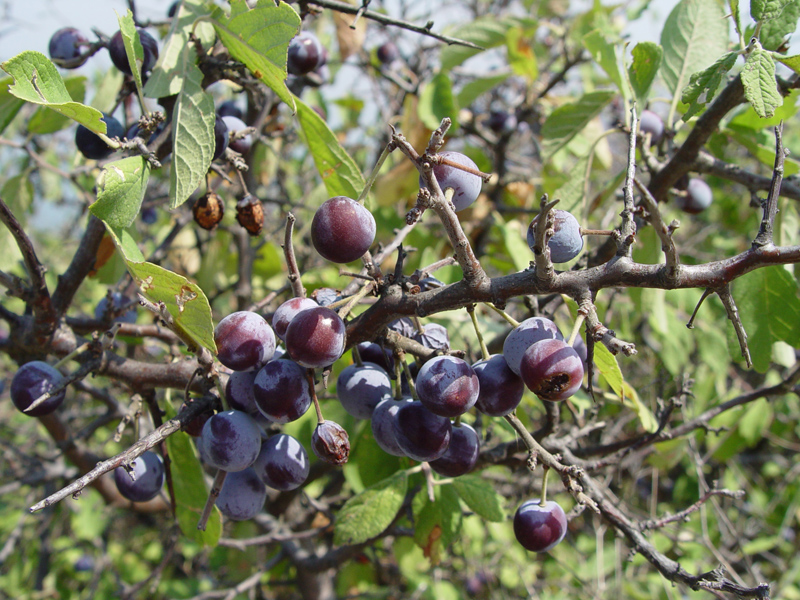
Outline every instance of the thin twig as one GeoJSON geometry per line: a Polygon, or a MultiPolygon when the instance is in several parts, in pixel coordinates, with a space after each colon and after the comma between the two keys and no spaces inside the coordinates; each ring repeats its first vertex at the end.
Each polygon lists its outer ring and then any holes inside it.
{"type": "Polygon", "coordinates": [[[753,242],[753,247],[771,246],[773,243],[773,235],[774,223],[778,210],[778,203],[784,172],[784,162],[787,151],[783,148],[782,139],[783,123],[781,122],[775,129],[776,148],[773,175],[768,196],[763,205],[763,214],[759,232],[753,242]]]}

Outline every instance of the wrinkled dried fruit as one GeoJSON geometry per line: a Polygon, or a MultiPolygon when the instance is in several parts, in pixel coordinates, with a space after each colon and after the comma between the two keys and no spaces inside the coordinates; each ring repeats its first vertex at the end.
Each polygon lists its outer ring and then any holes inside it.
{"type": "Polygon", "coordinates": [[[317,425],[312,435],[312,449],[318,458],[334,465],[341,465],[347,462],[350,451],[350,444],[347,432],[338,424],[332,421],[323,421],[317,425]]]}
{"type": "Polygon", "coordinates": [[[193,213],[196,223],[201,227],[207,230],[211,230],[215,228],[222,219],[224,215],[224,202],[215,192],[208,192],[206,195],[198,199],[193,206],[193,213]]]}
{"type": "Polygon", "coordinates": [[[237,214],[236,218],[238,223],[247,230],[250,235],[255,236],[259,234],[262,230],[264,222],[264,214],[262,204],[253,196],[249,194],[238,201],[236,206],[237,214]]]}

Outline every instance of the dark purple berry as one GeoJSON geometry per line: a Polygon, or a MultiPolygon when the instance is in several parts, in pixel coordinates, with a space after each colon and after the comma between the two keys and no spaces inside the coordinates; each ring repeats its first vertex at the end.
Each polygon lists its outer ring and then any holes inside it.
{"type": "Polygon", "coordinates": [[[231,373],[224,387],[225,397],[231,409],[238,410],[253,415],[259,411],[255,401],[254,390],[254,384],[258,371],[252,370],[250,371],[235,371],[231,373]]]}
{"type": "Polygon", "coordinates": [[[221,103],[217,110],[217,114],[221,117],[232,116],[242,120],[244,117],[244,113],[242,109],[235,100],[228,100],[221,103]]]}
{"type": "Polygon", "coordinates": [[[241,411],[231,410],[218,413],[209,419],[205,424],[198,442],[198,449],[203,460],[212,467],[230,472],[241,471],[252,465],[259,453],[261,445],[261,430],[252,417],[241,411]]]}
{"type": "Polygon", "coordinates": [[[342,465],[348,461],[350,450],[350,446],[348,434],[341,426],[332,421],[322,421],[317,426],[312,435],[312,449],[317,457],[324,461],[334,465],[342,465]]]}
{"type": "MultiPolygon", "coordinates": [[[[584,243],[579,223],[571,213],[561,210],[554,210],[553,234],[548,243],[551,261],[555,263],[562,263],[567,262],[577,257],[583,247],[584,243]]],[[[531,221],[527,231],[527,242],[532,251],[536,243],[535,230],[538,220],[538,216],[531,221]]]]}
{"type": "Polygon", "coordinates": [[[407,397],[397,400],[389,396],[387,396],[378,403],[373,412],[371,420],[371,427],[375,441],[386,453],[396,456],[406,456],[405,452],[401,449],[396,440],[394,420],[397,412],[401,406],[413,402],[412,397],[407,397]]]}
{"type": "Polygon", "coordinates": [[[419,398],[423,405],[435,414],[445,417],[454,417],[465,413],[474,405],[478,398],[480,385],[477,377],[470,365],[460,358],[445,355],[435,357],[426,362],[421,368],[416,378],[416,390],[419,398]]]}
{"type": "Polygon", "coordinates": [[[680,210],[690,214],[697,214],[707,209],[711,204],[713,200],[713,193],[709,185],[701,179],[693,178],[689,180],[685,196],[678,196],[676,199],[676,204],[680,210]]]}
{"type": "Polygon", "coordinates": [[[325,49],[313,33],[306,31],[301,31],[296,37],[292,39],[288,47],[287,60],[287,72],[293,75],[304,75],[314,70],[325,62],[325,49]]]}
{"type": "Polygon", "coordinates": [[[517,127],[517,120],[515,115],[506,111],[500,110],[492,110],[489,115],[486,122],[487,127],[496,133],[501,134],[508,133],[515,130],[517,127]]]}
{"type": "Polygon", "coordinates": [[[285,334],[289,324],[296,315],[304,310],[317,307],[318,303],[309,298],[301,297],[294,297],[281,304],[274,312],[272,318],[272,326],[276,335],[283,341],[285,338],[285,334]]]}
{"type": "Polygon", "coordinates": [[[573,347],[561,340],[542,340],[529,347],[523,356],[520,368],[520,374],[527,387],[542,399],[553,401],[565,400],[575,394],[582,384],[584,372],[580,357],[573,347]]]}
{"type": "Polygon", "coordinates": [[[247,468],[239,472],[227,473],[218,497],[215,503],[221,513],[230,519],[238,521],[252,519],[262,510],[267,494],[266,486],[258,476],[253,468],[247,468]]]}
{"type": "Polygon", "coordinates": [[[517,510],[514,517],[513,526],[516,539],[527,550],[535,552],[546,552],[550,550],[563,540],[566,534],[567,528],[566,516],[562,508],[557,503],[547,500],[542,507],[539,500],[530,500],[523,503],[517,510]]]}
{"type": "Polygon", "coordinates": [[[400,58],[399,50],[393,42],[387,41],[377,48],[376,55],[380,62],[385,65],[389,65],[400,58]]]}
{"type": "Polygon", "coordinates": [[[358,419],[370,419],[377,404],[386,396],[391,394],[391,381],[387,373],[376,364],[366,362],[361,365],[354,364],[345,368],[338,376],[336,390],[337,396],[342,405],[348,413],[358,419]]]}
{"type": "Polygon", "coordinates": [[[247,153],[252,145],[253,141],[252,133],[240,138],[234,139],[233,134],[248,127],[239,117],[233,116],[221,116],[229,131],[229,147],[233,150],[243,155],[247,153]]]}
{"type": "MultiPolygon", "coordinates": [[[[75,138],[75,144],[79,151],[87,158],[97,160],[103,159],[111,155],[115,150],[110,147],[97,135],[83,125],[79,125],[76,131],[75,138]]],[[[105,135],[109,138],[122,138],[125,133],[123,126],[113,116],[105,115],[100,119],[106,123],[107,130],[105,135]]]]}
{"type": "Polygon", "coordinates": [[[291,321],[286,331],[285,340],[287,350],[291,358],[306,368],[320,368],[330,365],[338,359],[344,351],[346,331],[344,323],[337,313],[326,307],[315,307],[298,313],[291,321]]]}
{"type": "Polygon", "coordinates": [[[311,228],[311,238],[316,251],[326,259],[336,263],[347,263],[360,259],[373,243],[376,232],[376,225],[374,217],[364,206],[353,200],[344,196],[336,196],[323,203],[316,212],[313,218],[311,228]]]}
{"type": "Polygon", "coordinates": [[[441,457],[430,462],[431,468],[437,473],[446,477],[458,477],[468,473],[475,467],[479,455],[480,441],[477,433],[470,425],[462,423],[458,426],[452,425],[450,441],[446,450],[441,457]]]}
{"type": "MultiPolygon", "coordinates": [[[[132,74],[125,47],[121,31],[117,31],[112,37],[108,47],[110,56],[113,63],[119,70],[128,75],[132,74]]],[[[158,58],[159,54],[157,41],[146,30],[138,29],[139,37],[143,50],[143,55],[142,74],[147,73],[152,70],[158,58]]]]}
{"type": "Polygon", "coordinates": [[[420,402],[413,402],[401,406],[397,411],[393,420],[395,437],[398,446],[409,458],[422,462],[435,460],[443,455],[449,445],[452,426],[449,418],[437,415],[430,411],[420,402]]]}
{"type": "Polygon", "coordinates": [[[310,467],[307,452],[301,443],[290,435],[281,433],[271,437],[264,442],[260,452],[253,466],[256,473],[268,487],[282,491],[294,490],[305,482],[308,476],[310,467]]]}
{"type": "Polygon", "coordinates": [[[522,322],[507,335],[503,347],[503,354],[510,369],[519,376],[520,372],[520,363],[525,352],[533,343],[545,339],[559,339],[563,340],[563,336],[553,321],[543,317],[532,317],[522,322]]]}
{"type": "Polygon", "coordinates": [[[221,320],[215,329],[214,335],[218,353],[218,358],[222,364],[233,370],[242,371],[259,368],[265,364],[272,358],[275,348],[275,337],[271,328],[264,318],[255,312],[245,311],[239,311],[229,315],[221,320]]]}
{"type": "Polygon", "coordinates": [[[137,303],[133,302],[118,292],[112,292],[111,296],[112,300],[110,310],[109,307],[108,295],[104,296],[96,306],[94,312],[95,319],[99,321],[126,323],[131,324],[136,323],[137,317],[137,303]],[[128,308],[124,313],[119,309],[128,308]]]}
{"type": "MultiPolygon", "coordinates": [[[[460,211],[468,207],[478,198],[482,185],[482,180],[480,176],[476,175],[446,164],[438,164],[433,167],[433,174],[436,178],[440,188],[444,193],[449,187],[454,190],[452,201],[456,211],[460,211]]],[[[441,158],[470,168],[477,171],[477,165],[467,156],[457,152],[447,151],[439,154],[441,158]]],[[[418,183],[422,187],[424,182],[421,176],[418,183]]]]}
{"type": "Polygon", "coordinates": [[[367,362],[375,364],[379,366],[388,373],[393,373],[394,369],[394,359],[391,350],[384,348],[380,344],[373,342],[362,342],[357,345],[358,352],[363,362],[367,362]]]}
{"type": "Polygon", "coordinates": [[[306,412],[312,403],[310,383],[303,368],[292,360],[269,361],[256,375],[253,391],[257,407],[262,414],[272,421],[283,424],[296,420],[306,412]]]}
{"type": "Polygon", "coordinates": [[[116,468],[114,472],[114,479],[118,490],[123,497],[134,502],[145,502],[157,497],[163,485],[165,472],[162,458],[154,452],[146,451],[130,463],[131,473],[121,466],[116,468]]]}
{"type": "Polygon", "coordinates": [[[663,137],[664,131],[664,123],[660,116],[649,110],[644,110],[641,115],[639,126],[641,135],[650,134],[652,144],[658,144],[663,137]]]}
{"type": "Polygon", "coordinates": [[[472,365],[479,382],[480,390],[476,405],[481,412],[490,416],[504,416],[514,411],[521,401],[525,386],[521,378],[509,368],[505,358],[502,354],[494,354],[489,359],[479,361],[472,365]]]}
{"type": "Polygon", "coordinates": [[[71,27],[66,27],[56,31],[51,37],[49,43],[48,48],[51,59],[58,65],[64,68],[77,68],[84,64],[88,58],[88,54],[82,57],[83,50],[90,44],[84,36],[78,29],[71,27]]]}
{"type": "Polygon", "coordinates": [[[14,375],[10,388],[10,396],[16,408],[28,416],[39,417],[53,413],[63,401],[67,390],[62,389],[30,411],[24,412],[30,406],[40,397],[50,392],[63,381],[63,377],[59,371],[47,363],[40,361],[31,361],[21,366],[14,375]]]}

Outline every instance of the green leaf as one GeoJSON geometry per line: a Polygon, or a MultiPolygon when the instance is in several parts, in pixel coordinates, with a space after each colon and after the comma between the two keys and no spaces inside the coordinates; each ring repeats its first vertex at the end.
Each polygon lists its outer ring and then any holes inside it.
{"type": "Polygon", "coordinates": [[[142,156],[135,156],[122,159],[105,165],[102,172],[98,178],[98,197],[96,202],[89,207],[90,211],[96,216],[112,226],[123,228],[130,226],[138,213],[147,188],[150,171],[149,163],[142,156]]]}
{"type": "Polygon", "coordinates": [[[453,480],[453,487],[465,504],[476,514],[485,520],[492,522],[501,522],[505,520],[506,516],[503,506],[505,500],[495,489],[491,482],[474,475],[464,475],[453,480]]]}
{"type": "Polygon", "coordinates": [[[796,55],[787,57],[776,55],[773,57],[796,73],[800,74],[800,55],[796,55]]]}
{"type": "Polygon", "coordinates": [[[190,44],[184,48],[182,70],[184,74],[183,83],[174,107],[172,123],[173,139],[173,163],[170,175],[170,208],[174,209],[183,204],[198,187],[202,181],[211,163],[215,147],[214,129],[215,117],[214,99],[202,87],[203,73],[196,65],[196,58],[194,50],[190,44]]]}
{"type": "Polygon", "coordinates": [[[743,544],[741,548],[742,553],[746,555],[753,555],[768,552],[780,544],[784,539],[780,534],[775,536],[763,537],[759,537],[743,544]]]}
{"type": "MultiPolygon", "coordinates": [[[[491,16],[483,17],[461,26],[450,32],[451,36],[477,45],[484,49],[494,48],[503,45],[506,40],[506,33],[510,27],[515,26],[515,19],[501,19],[491,16]]],[[[441,50],[441,69],[446,72],[461,64],[469,58],[483,51],[483,50],[460,45],[448,45],[441,50]]]]}
{"type": "Polygon", "coordinates": [[[689,105],[686,112],[683,116],[683,120],[687,121],[709,103],[714,97],[719,86],[723,79],[736,62],[738,56],[737,52],[729,52],[723,56],[712,65],[704,70],[691,75],[689,83],[682,91],[681,102],[689,105]]]}
{"type": "Polygon", "coordinates": [[[0,133],[1,135],[14,118],[25,103],[24,101],[16,97],[10,93],[9,88],[13,81],[13,78],[4,78],[0,80],[0,133]]]}
{"type": "Polygon", "coordinates": [[[144,88],[144,92],[147,97],[159,98],[178,94],[183,86],[184,71],[182,58],[184,50],[189,43],[189,35],[193,32],[205,49],[209,47],[214,43],[216,34],[212,25],[206,21],[197,22],[198,18],[205,16],[207,12],[206,2],[202,0],[184,0],[180,4],[176,15],[172,20],[169,32],[159,52],[159,58],[144,88]]]}
{"type": "Polygon", "coordinates": [[[662,31],[660,43],[664,51],[664,56],[661,71],[663,79],[673,95],[677,95],[688,82],[691,74],[705,69],[728,49],[728,24],[722,3],[717,0],[681,0],[671,12],[662,31]]]}
{"type": "Polygon", "coordinates": [[[514,265],[516,271],[522,271],[528,268],[533,257],[533,255],[524,238],[526,234],[523,223],[519,220],[505,221],[499,213],[495,213],[495,221],[501,232],[506,250],[514,265]]]}
{"type": "MultiPolygon", "coordinates": [[[[462,511],[459,501],[459,497],[455,490],[453,485],[437,485],[435,489],[436,498],[433,503],[427,498],[416,516],[416,525],[414,535],[414,540],[423,551],[424,555],[435,565],[439,563],[443,553],[455,539],[460,529],[462,517],[462,511]]],[[[424,489],[419,494],[428,494],[424,489]]]]}
{"type": "Polygon", "coordinates": [[[650,89],[661,64],[663,55],[663,49],[657,44],[653,42],[641,42],[636,44],[632,51],[632,62],[628,72],[628,77],[636,98],[636,100],[640,107],[644,107],[648,98],[650,89]]]}
{"type": "Polygon", "coordinates": [[[759,116],[765,119],[773,116],[775,109],[783,103],[783,98],[778,90],[775,75],[775,63],[770,52],[757,47],[747,57],[744,68],[741,74],[741,78],[744,88],[745,96],[759,116]]]}
{"type": "Polygon", "coordinates": [[[217,354],[213,333],[214,329],[210,306],[207,298],[200,287],[190,282],[184,277],[154,264],[145,261],[143,256],[128,230],[105,223],[117,249],[122,255],[128,270],[139,288],[140,293],[154,303],[163,302],[174,321],[176,327],[184,333],[185,337],[217,354]]]}
{"type": "Polygon", "coordinates": [[[751,448],[762,440],[765,432],[771,424],[774,415],[770,402],[764,398],[760,398],[749,405],[738,421],[738,429],[741,436],[751,448]]]}
{"type": "Polygon", "coordinates": [[[508,30],[506,37],[506,44],[508,60],[510,67],[515,74],[526,77],[531,82],[535,81],[539,75],[537,59],[532,44],[533,39],[520,27],[515,27],[508,30]]]}
{"type": "MultiPolygon", "coordinates": [[[[775,152],[774,139],[762,139],[761,132],[753,131],[747,124],[744,128],[730,126],[724,130],[726,134],[741,144],[746,148],[764,165],[771,169],[774,165],[775,152]]],[[[786,177],[800,173],[800,163],[789,155],[784,162],[784,176],[786,177]]],[[[755,118],[760,119],[751,106],[745,114],[751,111],[755,118]]],[[[764,127],[772,126],[768,121],[775,121],[774,117],[766,122],[765,121],[764,127]]],[[[789,101],[790,105],[794,105],[794,101],[790,97],[789,101]]],[[[776,110],[776,115],[780,113],[780,110],[776,110]]]]}
{"type": "Polygon", "coordinates": [[[439,127],[442,119],[446,117],[450,118],[453,124],[451,130],[456,131],[458,123],[458,107],[453,93],[451,80],[448,73],[440,72],[421,90],[418,106],[418,112],[420,119],[426,127],[433,130],[439,127]]]}
{"type": "Polygon", "coordinates": [[[730,13],[733,20],[734,26],[737,33],[741,38],[743,36],[743,32],[741,20],[741,15],[740,11],[739,0],[729,0],[730,13]]]}
{"type": "Polygon", "coordinates": [[[94,108],[73,101],[55,65],[43,54],[33,51],[24,51],[0,65],[6,72],[14,78],[14,84],[8,88],[11,94],[25,101],[35,104],[46,106],[76,121],[96,133],[106,134],[106,124],[102,120],[102,113],[94,108]]]}
{"type": "Polygon", "coordinates": [[[233,58],[245,64],[253,74],[276,93],[278,97],[295,110],[295,98],[285,85],[287,75],[286,64],[289,43],[299,30],[301,22],[300,18],[291,6],[283,2],[277,6],[271,0],[260,0],[254,9],[248,10],[244,0],[231,0],[231,17],[226,17],[220,8],[214,11],[212,23],[220,39],[233,58]]]}
{"type": "MultiPolygon", "coordinates": [[[[197,543],[215,548],[222,533],[222,525],[219,509],[214,506],[204,531],[197,530],[197,525],[204,508],[209,492],[205,482],[204,472],[189,435],[183,432],[176,432],[166,439],[167,450],[171,465],[171,474],[176,504],[176,513],[179,525],[184,535],[197,543]]],[[[163,404],[167,419],[173,419],[177,414],[171,403],[167,402],[163,404]]]]}
{"type": "Polygon", "coordinates": [[[464,85],[458,93],[456,97],[456,104],[461,107],[466,107],[472,104],[478,97],[504,82],[510,75],[510,73],[503,74],[490,77],[476,79],[464,85]]]}
{"type": "Polygon", "coordinates": [[[596,343],[594,346],[593,362],[599,373],[605,380],[614,392],[621,398],[623,397],[623,385],[624,381],[622,373],[615,356],[601,343],[596,343]]]}
{"type": "Polygon", "coordinates": [[[615,95],[614,91],[595,91],[584,95],[578,101],[558,107],[548,117],[542,126],[543,146],[545,156],[550,157],[562,148],[608,105],[615,95]]]}
{"type": "Polygon", "coordinates": [[[141,72],[144,61],[144,52],[134,20],[132,13],[129,8],[123,16],[118,16],[118,21],[120,30],[130,69],[133,75],[135,85],[139,94],[141,94],[143,85],[142,81],[141,72]]]}
{"type": "Polygon", "coordinates": [[[775,341],[782,341],[795,346],[800,338],[800,298],[797,281],[781,266],[774,266],[756,270],[738,279],[735,288],[736,300],[743,326],[748,336],[748,343],[755,370],[765,373],[771,364],[772,346],[775,341]]]}
{"type": "Polygon", "coordinates": [[[559,209],[575,213],[580,210],[586,189],[587,169],[589,166],[589,161],[594,151],[593,147],[589,154],[579,157],[571,167],[563,184],[552,193],[552,198],[560,200],[559,209]]]}
{"type": "Polygon", "coordinates": [[[305,142],[310,151],[330,197],[341,195],[356,199],[364,188],[365,182],[355,162],[344,149],[326,123],[313,109],[297,98],[296,103],[297,116],[305,142]]]}
{"type": "MultiPolygon", "coordinates": [[[[38,108],[29,121],[27,127],[30,133],[42,135],[56,132],[70,125],[72,121],[67,117],[43,106],[38,108]]],[[[85,97],[86,87],[86,77],[71,77],[63,81],[65,86],[72,99],[77,102],[83,102],[85,97]]]]}
{"type": "Polygon", "coordinates": [[[782,46],[787,37],[795,32],[800,16],[800,0],[795,0],[786,6],[779,16],[771,20],[763,22],[759,35],[759,40],[763,48],[769,50],[775,50],[782,46]]]}
{"type": "Polygon", "coordinates": [[[603,69],[625,98],[630,97],[630,90],[621,71],[615,46],[598,30],[593,30],[583,36],[582,41],[585,48],[591,55],[593,60],[603,69]]]}
{"type": "Polygon", "coordinates": [[[408,479],[405,471],[401,471],[377,484],[350,498],[340,510],[334,525],[334,545],[346,545],[362,543],[381,534],[392,522],[402,506],[407,491],[408,479]]]}
{"type": "Polygon", "coordinates": [[[779,17],[787,6],[795,2],[795,0],[751,0],[750,11],[751,17],[756,21],[768,21],[773,20],[779,17]]]}
{"type": "Polygon", "coordinates": [[[161,302],[165,304],[177,327],[198,344],[216,353],[216,347],[213,333],[214,329],[210,305],[202,289],[182,276],[149,262],[127,262],[128,269],[138,286],[142,294],[155,303],[161,302]]]}
{"type": "Polygon", "coordinates": [[[24,172],[5,181],[0,192],[0,197],[2,197],[20,222],[24,225],[34,199],[34,188],[28,172],[24,172]]]}

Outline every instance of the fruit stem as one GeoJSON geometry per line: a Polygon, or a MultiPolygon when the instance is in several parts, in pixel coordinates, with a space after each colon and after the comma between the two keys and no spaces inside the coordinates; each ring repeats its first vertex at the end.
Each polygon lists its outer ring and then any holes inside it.
{"type": "Polygon", "coordinates": [[[428,498],[431,503],[435,502],[435,493],[433,472],[428,462],[421,463],[422,471],[425,477],[427,491],[428,493],[428,498]]]}
{"type": "Polygon", "coordinates": [[[88,342],[81,345],[76,348],[71,352],[62,358],[53,365],[54,368],[58,369],[66,363],[73,359],[76,356],[89,349],[90,345],[88,342]]]}
{"type": "Polygon", "coordinates": [[[314,375],[314,369],[309,368],[306,372],[306,375],[309,382],[311,396],[315,409],[317,415],[318,423],[319,424],[323,423],[325,420],[322,414],[320,405],[317,397],[315,388],[316,386],[314,375]]]}
{"type": "Polygon", "coordinates": [[[408,385],[411,392],[411,395],[414,400],[418,400],[418,398],[413,378],[411,374],[410,369],[406,361],[404,359],[402,362],[402,366],[404,370],[407,380],[408,385]]]}
{"type": "Polygon", "coordinates": [[[288,279],[295,297],[306,298],[306,292],[302,283],[300,274],[293,248],[292,239],[293,228],[296,218],[290,211],[287,215],[287,220],[283,248],[289,274],[288,279]]]}
{"type": "Polygon", "coordinates": [[[479,342],[483,359],[487,360],[491,357],[487,346],[481,332],[475,312],[475,304],[471,304],[466,307],[467,312],[469,313],[476,335],[479,342]]]}
{"type": "Polygon", "coordinates": [[[364,363],[360,355],[360,351],[358,349],[357,345],[354,345],[351,350],[352,356],[355,363],[358,367],[362,367],[364,363]]]}
{"type": "Polygon", "coordinates": [[[573,345],[580,331],[580,329],[585,319],[585,315],[579,312],[576,320],[574,324],[567,342],[571,347],[573,345]]]}
{"type": "Polygon", "coordinates": [[[606,230],[586,229],[581,227],[580,232],[582,236],[594,235],[599,236],[609,236],[614,234],[614,230],[606,230]]]}
{"type": "Polygon", "coordinates": [[[356,200],[360,204],[363,206],[369,191],[377,178],[383,164],[388,156],[395,148],[394,142],[391,142],[385,146],[376,163],[370,175],[365,184],[364,188],[356,200]]]}
{"type": "Polygon", "coordinates": [[[519,327],[520,323],[514,319],[503,310],[498,308],[491,303],[483,303],[487,306],[496,312],[506,320],[510,324],[514,327],[519,327]]]}
{"type": "Polygon", "coordinates": [[[540,502],[540,506],[544,506],[546,502],[547,483],[550,470],[547,466],[543,465],[544,473],[542,484],[542,488],[540,502]]]}
{"type": "Polygon", "coordinates": [[[197,529],[205,532],[207,523],[226,477],[228,472],[222,470],[218,470],[212,484],[210,492],[202,513],[197,525],[197,529]]]}

